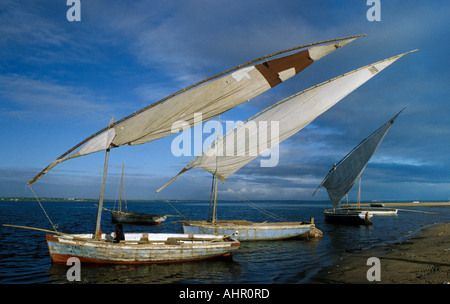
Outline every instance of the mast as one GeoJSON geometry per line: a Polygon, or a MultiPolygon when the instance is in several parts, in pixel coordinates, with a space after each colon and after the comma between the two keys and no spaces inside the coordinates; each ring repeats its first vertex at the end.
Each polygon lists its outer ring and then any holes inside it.
{"type": "MultiPolygon", "coordinates": [[[[217,194],[218,178],[213,173],[214,180],[215,178],[214,191],[213,209],[212,218],[212,223],[215,223],[216,221],[216,210],[217,194]]],[[[220,134],[219,135],[220,121],[220,114],[218,117],[217,131],[216,134],[216,140],[219,140],[220,134]]],[[[217,164],[218,166],[217,156],[216,158],[216,173],[217,171],[217,164]]],[[[217,145],[216,148],[217,150],[217,145]]]]}
{"type": "Polygon", "coordinates": [[[359,183],[358,194],[357,207],[360,208],[360,202],[361,186],[361,176],[359,179],[359,183]]]}
{"type": "Polygon", "coordinates": [[[214,194],[213,208],[212,219],[212,223],[215,223],[216,221],[216,207],[217,193],[217,189],[218,181],[217,176],[215,179],[214,194]]]}
{"type": "Polygon", "coordinates": [[[121,182],[120,192],[119,203],[119,210],[121,213],[121,203],[122,195],[123,179],[124,169],[124,165],[122,162],[122,167],[121,182]]]}
{"type": "MultiPolygon", "coordinates": [[[[105,186],[106,182],[107,170],[109,159],[109,157],[110,149],[106,149],[105,156],[103,172],[101,188],[98,207],[96,223],[96,228],[94,238],[96,239],[100,239],[101,237],[101,220],[103,205],[105,186]]],[[[113,116],[110,121],[110,126],[112,126],[114,118],[113,116]]]]}
{"type": "Polygon", "coordinates": [[[109,158],[110,149],[107,149],[105,154],[105,158],[103,172],[102,182],[99,200],[97,216],[96,225],[95,235],[94,238],[96,239],[100,239],[101,237],[101,218],[103,206],[104,194],[106,180],[107,170],[109,158]]]}

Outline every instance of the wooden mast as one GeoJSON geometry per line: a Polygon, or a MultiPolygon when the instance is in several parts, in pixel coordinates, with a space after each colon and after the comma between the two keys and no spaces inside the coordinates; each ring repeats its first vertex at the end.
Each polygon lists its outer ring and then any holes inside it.
{"type": "Polygon", "coordinates": [[[361,178],[360,176],[359,181],[358,196],[357,207],[360,208],[360,201],[361,185],[361,178]]]}
{"type": "Polygon", "coordinates": [[[216,208],[217,192],[217,187],[218,181],[217,176],[215,179],[214,194],[213,208],[212,219],[212,223],[215,223],[216,221],[216,208]]]}
{"type": "Polygon", "coordinates": [[[121,213],[121,203],[122,195],[123,181],[124,169],[124,165],[122,162],[122,167],[121,182],[120,192],[119,203],[119,210],[121,213]]]}
{"type": "Polygon", "coordinates": [[[103,172],[102,182],[99,200],[97,216],[96,225],[95,235],[94,238],[96,239],[100,239],[101,237],[101,218],[103,206],[104,194],[105,187],[106,181],[107,169],[109,158],[110,149],[107,149],[105,154],[105,158],[103,172]]]}
{"type": "MultiPolygon", "coordinates": [[[[217,194],[217,190],[218,180],[217,176],[215,176],[214,195],[213,206],[212,223],[215,223],[216,221],[216,208],[217,194]]],[[[218,117],[217,132],[217,141],[219,138],[220,118],[220,114],[218,117]]],[[[217,172],[217,154],[216,152],[216,170],[217,172]]],[[[216,145],[216,150],[217,152],[218,147],[216,145]]]]}
{"type": "MultiPolygon", "coordinates": [[[[96,223],[96,228],[94,238],[96,239],[100,239],[101,237],[101,219],[103,207],[104,194],[106,181],[108,163],[109,161],[109,157],[110,149],[107,149],[105,153],[105,158],[103,172],[101,188],[98,207],[96,223]]],[[[110,121],[110,128],[113,124],[114,117],[112,117],[110,121]]]]}

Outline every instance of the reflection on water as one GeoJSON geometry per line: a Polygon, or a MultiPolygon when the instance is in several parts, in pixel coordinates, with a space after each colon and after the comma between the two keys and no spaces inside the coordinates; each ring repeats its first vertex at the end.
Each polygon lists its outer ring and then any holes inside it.
{"type": "MultiPolygon", "coordinates": [[[[81,280],[83,283],[110,284],[146,284],[153,283],[157,284],[178,283],[201,283],[203,282],[216,283],[228,282],[233,281],[242,274],[239,263],[235,262],[230,258],[218,258],[209,260],[191,262],[160,264],[136,265],[109,265],[81,264],[81,280]]],[[[62,265],[53,264],[48,271],[50,278],[50,283],[67,283],[66,273],[69,267],[62,265]]]]}

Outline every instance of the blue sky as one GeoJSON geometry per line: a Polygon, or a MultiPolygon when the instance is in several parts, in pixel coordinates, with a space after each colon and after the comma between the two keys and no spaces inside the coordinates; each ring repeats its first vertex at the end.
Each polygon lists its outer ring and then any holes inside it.
{"type": "MultiPolygon", "coordinates": [[[[321,189],[313,199],[312,194],[331,166],[374,130],[406,106],[364,172],[362,187],[362,200],[450,200],[449,58],[449,25],[450,5],[445,1],[417,1],[381,0],[381,21],[368,22],[366,1],[191,1],[81,1],[81,22],[69,22],[65,16],[69,7],[64,0],[17,1],[3,0],[0,5],[0,159],[0,196],[32,196],[25,183],[68,149],[108,124],[111,116],[119,119],[198,81],[267,54],[307,43],[360,34],[367,35],[315,63],[299,75],[254,99],[222,115],[221,120],[244,120],[273,103],[309,87],[357,68],[414,49],[420,50],[400,59],[281,145],[279,166],[260,169],[258,158],[234,174],[219,189],[219,199],[274,199],[327,200],[326,189],[321,189]]],[[[111,151],[106,197],[116,199],[121,166],[124,162],[127,199],[209,199],[211,180],[209,173],[196,169],[185,174],[159,194],[154,193],[194,157],[174,157],[170,149],[174,136],[135,147],[122,147],[111,151]]],[[[61,163],[32,186],[38,196],[95,198],[99,195],[104,153],[100,152],[61,163]]],[[[349,199],[356,199],[356,194],[352,191],[349,199]]]]}

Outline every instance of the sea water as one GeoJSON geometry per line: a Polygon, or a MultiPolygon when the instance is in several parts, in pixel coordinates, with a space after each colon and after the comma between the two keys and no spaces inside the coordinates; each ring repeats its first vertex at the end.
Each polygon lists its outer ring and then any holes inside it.
{"type": "MultiPolygon", "coordinates": [[[[324,234],[321,239],[274,241],[242,242],[239,250],[235,252],[231,258],[167,264],[133,265],[105,265],[81,264],[81,283],[148,284],[182,283],[187,284],[287,284],[308,283],[321,268],[328,266],[342,257],[356,251],[365,250],[375,246],[388,244],[406,239],[422,228],[433,224],[449,222],[450,216],[450,207],[406,207],[401,209],[427,212],[400,211],[395,216],[373,216],[373,226],[344,226],[325,223],[323,216],[323,210],[331,206],[326,202],[302,201],[253,201],[260,207],[272,212],[288,221],[308,221],[313,217],[316,225],[324,234]]],[[[46,232],[0,226],[0,235],[2,242],[0,249],[0,283],[72,283],[67,280],[67,272],[70,266],[52,264],[45,239],[46,232]]],[[[57,230],[64,233],[91,233],[95,231],[95,221],[97,212],[96,201],[47,201],[43,200],[42,204],[51,221],[57,226],[57,230]]],[[[36,201],[0,201],[0,223],[33,227],[52,230],[49,220],[36,201]]],[[[128,202],[128,211],[158,214],[184,214],[187,220],[206,220],[210,202],[200,201],[173,201],[169,204],[160,201],[138,202],[128,202]]],[[[257,222],[276,221],[259,212],[244,202],[236,201],[219,201],[217,208],[217,219],[243,219],[257,222]]],[[[185,219],[182,217],[168,217],[165,222],[154,226],[124,225],[124,232],[178,233],[182,232],[181,225],[175,221],[185,219]]],[[[109,212],[102,212],[102,232],[115,231],[109,212]]],[[[112,209],[115,202],[105,202],[104,207],[112,209]]]]}

